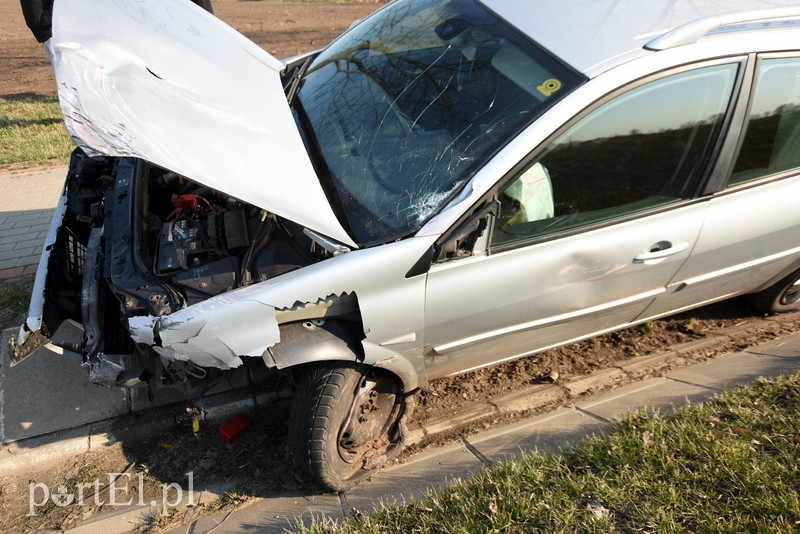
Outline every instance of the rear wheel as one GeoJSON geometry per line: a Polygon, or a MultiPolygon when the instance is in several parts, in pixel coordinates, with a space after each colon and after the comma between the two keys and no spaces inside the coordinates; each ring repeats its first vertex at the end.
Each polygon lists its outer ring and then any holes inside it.
{"type": "Polygon", "coordinates": [[[753,305],[760,311],[766,313],[778,313],[791,311],[800,309],[800,270],[798,270],[763,291],[750,295],[750,299],[753,305]]]}
{"type": "Polygon", "coordinates": [[[402,447],[401,419],[404,407],[404,397],[399,381],[390,373],[363,365],[337,362],[308,368],[297,384],[289,424],[290,445],[297,465],[321,485],[333,491],[345,491],[398,455],[402,447]]]}

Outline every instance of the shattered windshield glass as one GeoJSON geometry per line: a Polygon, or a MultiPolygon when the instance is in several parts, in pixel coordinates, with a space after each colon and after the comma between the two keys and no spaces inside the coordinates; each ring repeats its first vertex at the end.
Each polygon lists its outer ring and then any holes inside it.
{"type": "Polygon", "coordinates": [[[370,17],[330,45],[309,65],[295,102],[300,119],[312,144],[324,161],[334,195],[357,242],[369,244],[400,238],[415,231],[453,196],[483,162],[537,116],[578,85],[583,78],[503,22],[474,0],[398,0],[370,17]]]}

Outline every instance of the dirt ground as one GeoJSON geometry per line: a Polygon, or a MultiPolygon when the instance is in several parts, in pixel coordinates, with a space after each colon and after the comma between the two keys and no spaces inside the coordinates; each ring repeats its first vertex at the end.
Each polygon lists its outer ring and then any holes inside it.
{"type": "MultiPolygon", "coordinates": [[[[40,481],[51,487],[59,483],[73,484],[110,472],[145,473],[151,492],[159,483],[179,480],[182,473],[191,470],[204,479],[195,483],[208,487],[233,480],[238,482],[223,503],[227,506],[288,490],[312,493],[315,488],[296,480],[285,444],[287,407],[284,403],[268,413],[253,413],[253,427],[233,446],[223,446],[216,435],[216,429],[206,428],[198,435],[193,435],[183,423],[150,442],[133,446],[117,445],[101,453],[82,455],[48,471],[0,481],[0,531],[31,531],[68,526],[99,511],[101,507],[60,508],[52,506],[33,517],[25,517],[28,502],[25,488],[30,481],[40,481]]],[[[675,344],[700,338],[720,328],[759,318],[743,298],[674,317],[544,352],[534,356],[435,383],[419,394],[413,423],[418,424],[443,417],[531,383],[567,380],[571,377],[587,374],[607,366],[610,362],[663,350],[675,344]]],[[[277,57],[286,57],[322,46],[357,19],[363,17],[381,4],[373,3],[333,4],[292,4],[249,2],[228,2],[214,4],[216,14],[277,57]]],[[[24,25],[18,0],[0,0],[0,98],[54,96],[55,89],[51,71],[42,49],[24,25]]]]}
{"type": "MultiPolygon", "coordinates": [[[[278,58],[283,58],[319,48],[329,42],[344,30],[355,20],[362,18],[385,2],[362,2],[327,4],[321,3],[272,3],[253,1],[236,2],[213,2],[213,8],[216,15],[278,58]]],[[[41,46],[34,38],[24,23],[19,0],[0,0],[0,98],[14,98],[44,96],[55,96],[55,86],[50,65],[41,46]]]]}

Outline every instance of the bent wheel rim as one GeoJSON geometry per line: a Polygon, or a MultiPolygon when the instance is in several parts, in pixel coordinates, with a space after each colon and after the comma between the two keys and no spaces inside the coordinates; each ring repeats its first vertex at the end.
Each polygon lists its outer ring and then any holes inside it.
{"type": "Polygon", "coordinates": [[[396,382],[388,375],[370,372],[362,377],[354,392],[353,401],[348,415],[341,427],[337,442],[339,454],[343,461],[351,466],[353,474],[361,469],[370,467],[370,462],[384,456],[395,444],[393,435],[400,413],[400,394],[396,382]]]}

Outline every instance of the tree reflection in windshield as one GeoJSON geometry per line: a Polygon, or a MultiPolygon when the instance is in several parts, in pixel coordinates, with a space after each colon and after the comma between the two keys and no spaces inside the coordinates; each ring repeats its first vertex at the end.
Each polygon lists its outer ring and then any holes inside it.
{"type": "Polygon", "coordinates": [[[325,161],[334,188],[357,241],[366,245],[400,238],[415,231],[454,195],[483,161],[552,104],[579,84],[582,78],[472,0],[399,0],[384,8],[333,43],[312,62],[297,94],[317,148],[325,161]]]}

